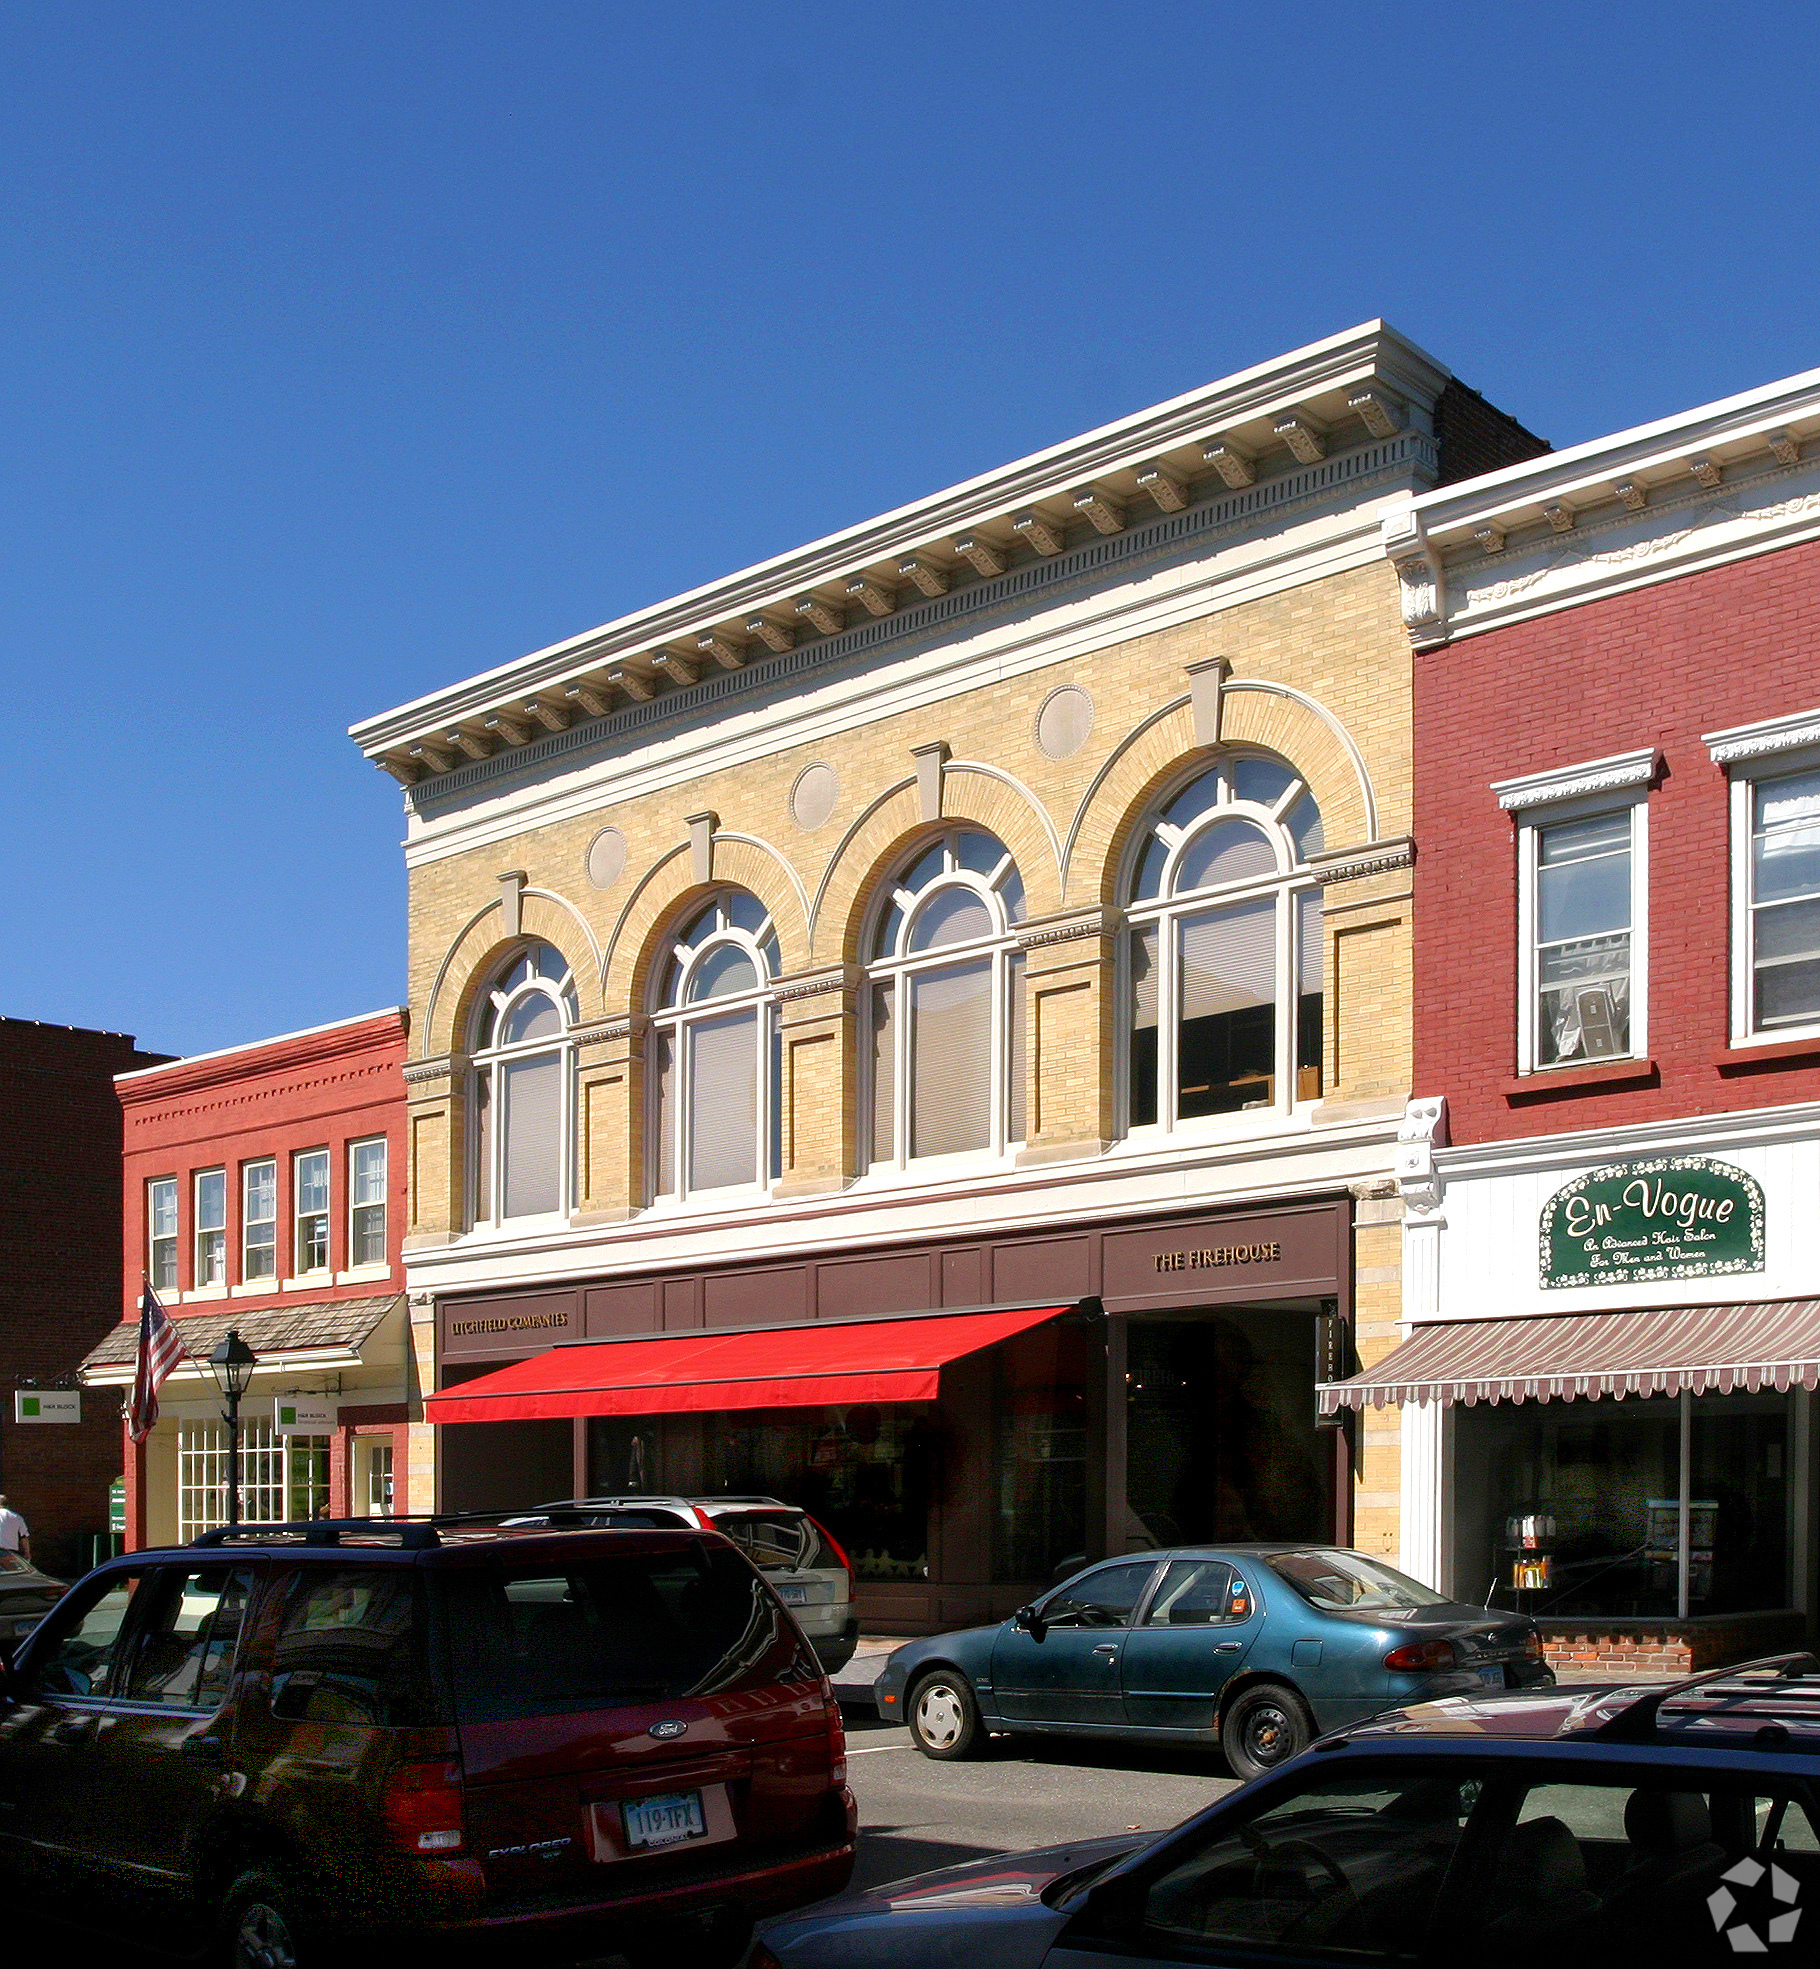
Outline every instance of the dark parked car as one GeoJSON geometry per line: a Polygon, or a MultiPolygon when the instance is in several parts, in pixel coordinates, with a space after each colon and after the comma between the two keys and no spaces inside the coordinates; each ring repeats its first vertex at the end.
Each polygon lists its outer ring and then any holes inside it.
{"type": "Polygon", "coordinates": [[[893,1652],[875,1690],[881,1717],[905,1722],[924,1754],[942,1760],[980,1753],[990,1733],[1088,1733],[1162,1742],[1218,1742],[1237,1776],[1256,1777],[1297,1755],[1317,1734],[1400,1703],[1454,1693],[1552,1684],[1538,1630],[1530,1618],[1455,1603],[1364,1553],[1314,1544],[1193,1546],[1107,1562],[1088,1570],[998,1625],[916,1640],[893,1652]]]}
{"type": "Polygon", "coordinates": [[[178,1947],[219,1946],[231,1962],[280,1969],[377,1937],[395,1960],[478,1941],[513,1955],[626,1953],[636,1962],[731,1962],[744,1947],[753,1917],[804,1905],[846,1885],[854,1859],[854,1820],[839,1712],[815,1658],[760,1572],[719,1533],[696,1529],[543,1532],[376,1521],[255,1528],[114,1560],[83,1579],[8,1659],[0,1683],[0,1858],[12,1904],[178,1947]]]}
{"type": "Polygon", "coordinates": [[[1145,1964],[1267,1969],[1275,1965],[1482,1965],[1491,1969],[1701,1969],[1745,1958],[1811,1964],[1820,1909],[1820,1664],[1803,1655],[1662,1688],[1530,1690],[1421,1703],[1321,1740],[1309,1753],[1163,1835],[1127,1836],[981,1861],[881,1887],[771,1927],[750,1969],[946,1969],[969,1961],[1006,1969],[1144,1969],[1145,1964]]]}
{"type": "Polygon", "coordinates": [[[63,1583],[40,1572],[19,1553],[0,1550],[0,1644],[21,1640],[68,1589],[63,1583]]]}

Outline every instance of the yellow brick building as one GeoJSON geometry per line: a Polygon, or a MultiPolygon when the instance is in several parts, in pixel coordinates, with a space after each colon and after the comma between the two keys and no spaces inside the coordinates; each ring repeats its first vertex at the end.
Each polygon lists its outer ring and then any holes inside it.
{"type": "Polygon", "coordinates": [[[1012,1607],[1071,1555],[1209,1537],[1338,1537],[1397,1552],[1395,1414],[1350,1432],[1316,1427],[1314,1381],[1398,1337],[1400,1216],[1391,1172],[1410,1054],[1410,654],[1377,526],[1385,502],[1540,447],[1415,347],[1373,322],[365,722],[354,736],[407,789],[411,1003],[409,1292],[425,1414],[412,1449],[411,1509],[494,1508],[577,1492],[762,1488],[810,1505],[853,1553],[864,1619],[911,1632],[1012,1607]],[[716,1335],[738,1345],[739,1378],[702,1365],[716,1335]]]}

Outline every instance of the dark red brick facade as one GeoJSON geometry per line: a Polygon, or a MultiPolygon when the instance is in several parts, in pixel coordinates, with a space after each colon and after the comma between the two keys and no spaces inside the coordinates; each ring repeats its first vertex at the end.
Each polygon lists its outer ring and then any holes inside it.
{"type": "Polygon", "coordinates": [[[0,1132],[0,1196],[9,1244],[0,1287],[0,1487],[32,1527],[35,1558],[50,1571],[67,1576],[89,1563],[89,1537],[107,1531],[109,1486],[122,1469],[117,1400],[111,1390],[87,1391],[80,1425],[15,1425],[13,1393],[28,1381],[69,1386],[84,1355],[118,1319],[119,1278],[121,1114],[114,1090],[114,1075],[154,1064],[164,1056],[140,1052],[131,1036],[0,1018],[0,1108],[10,1124],[0,1132]]]}
{"type": "Polygon", "coordinates": [[[1800,545],[1568,609],[1419,654],[1415,662],[1416,1005],[1415,1093],[1448,1097],[1451,1140],[1458,1143],[1619,1126],[1820,1099],[1820,1050],[1748,1064],[1729,1059],[1729,819],[1727,773],[1712,761],[1700,734],[1820,706],[1820,544],[1800,545]],[[1572,1075],[1525,1096],[1505,1090],[1516,1070],[1518,967],[1515,826],[1489,789],[1491,783],[1651,746],[1659,747],[1664,769],[1649,795],[1648,1069],[1590,1084],[1572,1075]]]}

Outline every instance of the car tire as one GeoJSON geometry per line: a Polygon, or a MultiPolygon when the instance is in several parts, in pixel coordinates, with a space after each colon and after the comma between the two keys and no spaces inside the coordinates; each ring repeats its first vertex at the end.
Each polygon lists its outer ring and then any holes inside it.
{"type": "Polygon", "coordinates": [[[1276,1770],[1309,1746],[1315,1733],[1313,1720],[1305,1703],[1293,1689],[1278,1682],[1257,1682],[1241,1692],[1222,1716],[1219,1745],[1233,1774],[1244,1782],[1276,1770]]]}
{"type": "Polygon", "coordinates": [[[906,1719],[914,1745],[926,1756],[943,1762],[981,1755],[989,1739],[977,1703],[964,1675],[940,1668],[918,1679],[908,1693],[906,1719]]]}
{"type": "Polygon", "coordinates": [[[223,1969],[298,1969],[315,1958],[303,1945],[295,1897],[278,1875],[264,1868],[243,1872],[233,1882],[222,1902],[221,1943],[216,1956],[223,1969]]]}

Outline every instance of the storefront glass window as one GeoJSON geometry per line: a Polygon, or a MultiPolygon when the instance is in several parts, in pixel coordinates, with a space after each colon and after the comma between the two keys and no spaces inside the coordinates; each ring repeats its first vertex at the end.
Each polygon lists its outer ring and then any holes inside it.
{"type": "MultiPolygon", "coordinates": [[[[1529,1403],[1461,1408],[1455,1418],[1455,1593],[1547,1617],[1675,1617],[1679,1611],[1681,1399],[1659,1397],[1618,1401],[1529,1403]]],[[[1691,1466],[1687,1611],[1690,1616],[1783,1608],[1790,1604],[1790,1397],[1769,1393],[1699,1396],[1688,1404],[1691,1466]]]]}
{"type": "Polygon", "coordinates": [[[997,1374],[994,1577],[1002,1581],[1046,1581],[1057,1564],[1085,1549],[1088,1348],[1081,1332],[1052,1322],[1022,1335],[996,1349],[997,1374]]]}
{"type": "Polygon", "coordinates": [[[1134,1517],[1159,1545],[1207,1540],[1318,1539],[1332,1536],[1331,1445],[1315,1428],[1316,1325],[1312,1313],[1236,1308],[1183,1320],[1132,1320],[1128,1337],[1127,1496],[1134,1517]]]}

